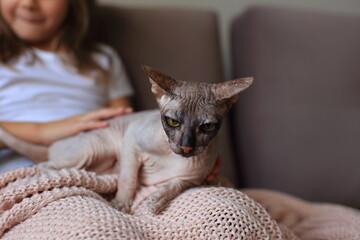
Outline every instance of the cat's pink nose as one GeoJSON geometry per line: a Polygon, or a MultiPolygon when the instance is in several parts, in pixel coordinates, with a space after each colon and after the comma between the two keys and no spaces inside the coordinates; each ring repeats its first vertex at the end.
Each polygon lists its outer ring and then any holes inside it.
{"type": "Polygon", "coordinates": [[[180,147],[185,153],[189,153],[193,148],[191,147],[183,146],[180,147]]]}

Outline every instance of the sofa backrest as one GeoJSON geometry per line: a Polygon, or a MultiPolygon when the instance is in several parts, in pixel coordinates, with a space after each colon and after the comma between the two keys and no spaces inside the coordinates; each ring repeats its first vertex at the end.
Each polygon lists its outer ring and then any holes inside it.
{"type": "Polygon", "coordinates": [[[311,200],[340,203],[360,208],[360,42],[360,17],[356,16],[272,7],[254,7],[235,19],[232,26],[233,67],[235,76],[255,76],[255,82],[251,88],[242,95],[232,114],[232,120],[236,145],[237,168],[242,174],[241,182],[244,187],[258,187],[279,190],[311,200]]]}
{"type": "Polygon", "coordinates": [[[97,17],[97,38],[101,41],[113,46],[119,53],[122,58],[136,93],[134,100],[135,107],[139,110],[147,109],[156,107],[155,100],[150,91],[150,85],[141,67],[142,64],[150,66],[163,72],[179,80],[192,81],[218,82],[223,81],[223,74],[219,40],[217,17],[214,12],[198,10],[173,8],[134,8],[102,7],[97,17]]]}

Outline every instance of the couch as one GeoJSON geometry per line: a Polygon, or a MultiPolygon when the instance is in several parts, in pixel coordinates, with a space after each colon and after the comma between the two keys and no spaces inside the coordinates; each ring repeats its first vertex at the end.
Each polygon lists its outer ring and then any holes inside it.
{"type": "Polygon", "coordinates": [[[231,31],[234,77],[252,74],[257,82],[242,95],[231,116],[234,140],[236,147],[236,171],[240,173],[242,186],[259,188],[274,189],[313,201],[338,203],[360,208],[360,47],[360,16],[312,11],[310,10],[262,6],[252,8],[235,18],[231,27],[231,31]]]}

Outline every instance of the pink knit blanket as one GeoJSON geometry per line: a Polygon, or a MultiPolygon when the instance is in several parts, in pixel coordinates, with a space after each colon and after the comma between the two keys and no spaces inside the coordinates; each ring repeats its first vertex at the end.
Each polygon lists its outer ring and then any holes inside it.
{"type": "MultiPolygon", "coordinates": [[[[0,175],[0,239],[154,239],[283,239],[293,240],[298,239],[290,230],[270,217],[265,208],[240,191],[231,188],[213,187],[194,188],[185,192],[172,201],[169,207],[159,215],[155,215],[148,212],[143,196],[138,199],[132,215],[122,213],[113,208],[109,202],[117,189],[116,175],[107,175],[99,176],[94,173],[82,170],[66,169],[58,171],[41,172],[37,167],[32,168],[22,168],[0,175]]],[[[298,227],[297,234],[305,239],[360,239],[358,235],[347,235],[349,238],[321,238],[321,233],[325,230],[318,224],[319,216],[325,215],[320,211],[305,207],[314,215],[309,213],[306,218],[311,219],[307,222],[302,221],[295,223],[298,227]],[[310,235],[317,230],[311,227],[316,226],[320,231],[315,235],[310,235]],[[312,238],[306,236],[320,236],[312,238]]],[[[328,229],[339,227],[340,222],[335,219],[350,220],[340,225],[347,225],[358,226],[354,231],[359,230],[359,216],[357,212],[341,208],[333,215],[328,215],[328,229]]],[[[284,196],[285,201],[294,201],[284,196]]]]}
{"type": "Polygon", "coordinates": [[[289,228],[302,240],[360,240],[360,211],[356,209],[351,208],[334,204],[316,203],[310,203],[298,198],[286,194],[268,190],[248,189],[244,189],[243,192],[250,196],[261,204],[269,213],[273,219],[289,228]]]}

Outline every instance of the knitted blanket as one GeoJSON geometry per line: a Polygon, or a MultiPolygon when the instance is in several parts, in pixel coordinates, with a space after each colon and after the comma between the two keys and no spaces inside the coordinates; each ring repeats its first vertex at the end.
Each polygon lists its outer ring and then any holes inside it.
{"type": "MultiPolygon", "coordinates": [[[[151,214],[147,209],[144,199],[147,194],[140,194],[131,215],[122,213],[111,206],[110,201],[117,189],[116,175],[105,175],[101,176],[83,170],[67,169],[56,171],[42,172],[37,167],[19,169],[0,175],[0,239],[7,239],[143,239],[276,239],[293,240],[298,239],[293,232],[270,217],[269,213],[262,206],[240,191],[231,188],[213,187],[193,188],[185,192],[172,201],[167,209],[158,215],[151,214]]],[[[354,226],[354,233],[359,229],[359,214],[348,209],[332,210],[332,206],[328,207],[327,214],[310,204],[301,201],[300,207],[309,211],[301,221],[296,221],[297,230],[293,225],[289,226],[295,230],[297,234],[305,239],[358,239],[360,235],[347,235],[349,238],[341,238],[341,233],[338,234],[339,238],[323,238],[327,235],[326,230],[331,230],[339,225],[339,219],[345,222],[339,226],[349,225],[354,226]],[[330,218],[322,225],[318,223],[324,220],[324,216],[330,218]]],[[[287,202],[291,202],[290,207],[284,207],[285,211],[298,211],[292,204],[298,205],[291,197],[274,194],[283,205],[287,202]]],[[[254,198],[262,198],[263,191],[252,193],[254,198]]]]}
{"type": "Polygon", "coordinates": [[[1,239],[95,239],[229,239],[297,239],[295,236],[272,220],[264,208],[244,194],[234,189],[217,187],[197,188],[190,189],[173,200],[168,208],[159,215],[152,214],[147,210],[145,201],[140,202],[131,215],[122,213],[111,206],[108,201],[117,189],[116,175],[107,175],[99,176],[94,173],[82,170],[68,169],[57,171],[42,172],[36,168],[22,168],[0,175],[0,235],[1,239]]]}
{"type": "Polygon", "coordinates": [[[261,204],[269,213],[273,219],[289,228],[302,240],[360,240],[360,211],[356,209],[351,208],[334,204],[318,203],[310,203],[298,198],[282,193],[274,191],[253,189],[244,189],[243,192],[250,196],[261,204]]]}

